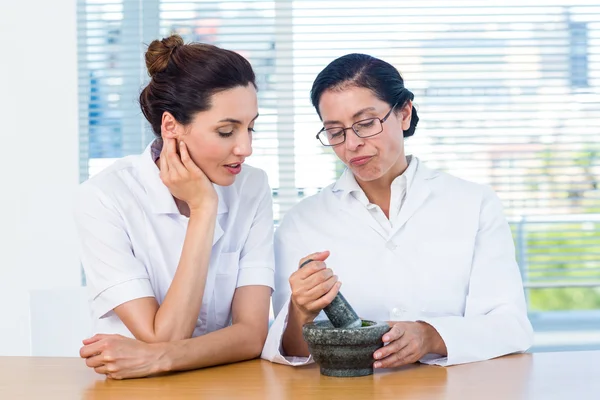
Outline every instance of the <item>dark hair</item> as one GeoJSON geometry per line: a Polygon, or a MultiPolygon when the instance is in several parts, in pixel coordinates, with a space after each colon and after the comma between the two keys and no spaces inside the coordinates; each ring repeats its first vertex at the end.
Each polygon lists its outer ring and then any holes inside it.
{"type": "MultiPolygon", "coordinates": [[[[376,97],[392,106],[397,103],[396,113],[410,100],[414,100],[414,94],[404,87],[404,81],[397,69],[390,64],[377,58],[364,54],[353,53],[337,58],[321,71],[315,80],[311,90],[311,101],[320,117],[319,102],[322,95],[326,90],[340,90],[351,86],[370,89],[376,97]]],[[[414,105],[412,111],[410,127],[402,133],[405,138],[413,135],[419,120],[414,105]]]]}
{"type": "Polygon", "coordinates": [[[241,86],[245,87],[251,84],[256,88],[255,75],[249,62],[237,53],[211,45],[199,43],[184,44],[183,39],[178,35],[173,35],[161,40],[154,40],[148,47],[145,57],[146,64],[151,81],[141,92],[139,99],[142,112],[150,124],[155,134],[160,138],[161,132],[162,115],[166,111],[170,112],[177,121],[184,125],[190,123],[196,113],[210,109],[211,105],[211,96],[219,92],[241,86]]]}

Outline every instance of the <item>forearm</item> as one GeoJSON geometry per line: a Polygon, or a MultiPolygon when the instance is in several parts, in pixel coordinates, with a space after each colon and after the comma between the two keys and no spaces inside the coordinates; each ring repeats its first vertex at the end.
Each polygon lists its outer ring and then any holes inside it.
{"type": "Polygon", "coordinates": [[[191,214],[188,225],[180,259],[175,275],[163,302],[157,311],[154,321],[154,341],[170,341],[190,338],[195,328],[202,302],[212,248],[212,244],[216,220],[216,211],[209,207],[198,212],[191,214]]]}
{"type": "Polygon", "coordinates": [[[520,316],[516,314],[504,312],[496,312],[485,315],[436,317],[425,319],[425,322],[435,328],[447,347],[447,353],[448,359],[445,365],[451,365],[484,360],[516,352],[527,350],[532,343],[532,333],[531,326],[527,320],[526,316],[520,316]]]}
{"type": "Polygon", "coordinates": [[[163,372],[189,370],[247,360],[259,357],[263,347],[267,332],[267,325],[261,328],[249,324],[239,323],[208,334],[190,339],[182,340],[163,344],[163,354],[159,361],[161,364],[158,369],[163,372]]]}
{"type": "Polygon", "coordinates": [[[285,356],[307,357],[310,355],[307,343],[305,341],[302,334],[302,326],[307,323],[312,321],[303,318],[295,307],[291,301],[290,301],[287,325],[282,338],[282,345],[283,351],[285,356]]]}

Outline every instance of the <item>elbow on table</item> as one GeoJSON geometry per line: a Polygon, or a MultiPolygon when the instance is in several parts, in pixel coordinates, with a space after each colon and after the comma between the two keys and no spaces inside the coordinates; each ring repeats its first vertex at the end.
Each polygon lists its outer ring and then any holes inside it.
{"type": "Polygon", "coordinates": [[[252,328],[252,334],[248,335],[249,340],[248,340],[247,344],[248,358],[252,359],[260,357],[262,353],[267,337],[268,329],[252,328]]]}
{"type": "Polygon", "coordinates": [[[512,335],[514,342],[515,352],[524,352],[528,350],[532,347],[534,340],[534,332],[531,324],[529,320],[525,314],[524,316],[516,321],[516,327],[512,335]]]}

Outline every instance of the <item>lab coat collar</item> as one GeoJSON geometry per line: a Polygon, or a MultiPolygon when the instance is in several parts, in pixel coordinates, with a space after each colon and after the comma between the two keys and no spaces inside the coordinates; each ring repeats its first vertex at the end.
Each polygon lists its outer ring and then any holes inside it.
{"type": "Polygon", "coordinates": [[[392,236],[405,225],[408,221],[426,202],[432,192],[431,185],[431,180],[435,179],[439,174],[439,172],[428,168],[415,157],[414,161],[416,165],[415,175],[411,187],[410,191],[407,191],[405,200],[391,233],[392,236]]]}
{"type": "MultiPolygon", "coordinates": [[[[159,214],[181,215],[172,195],[167,187],[162,181],[159,174],[159,169],[155,163],[154,152],[156,155],[157,147],[159,152],[162,144],[155,141],[146,147],[145,151],[139,156],[137,166],[140,176],[148,195],[151,199],[153,212],[159,214]]],[[[228,210],[227,202],[225,203],[223,194],[224,188],[218,185],[213,184],[218,197],[218,204],[217,215],[227,214],[228,210]]],[[[223,236],[224,232],[217,217],[213,239],[213,245],[223,236]]]]}
{"type": "MultiPolygon", "coordinates": [[[[430,169],[420,162],[417,157],[412,157],[411,161],[409,165],[414,173],[413,177],[408,179],[406,197],[391,234],[393,236],[397,231],[403,227],[406,223],[425,202],[431,193],[430,181],[438,176],[439,172],[430,169]],[[408,190],[409,184],[411,189],[408,190]]],[[[353,204],[358,204],[347,200],[348,195],[354,190],[361,189],[351,171],[347,168],[333,186],[331,190],[339,195],[341,209],[346,211],[352,214],[357,213],[363,214],[371,227],[381,235],[386,236],[377,222],[367,212],[365,215],[362,210],[355,209],[353,204]]]]}
{"type": "MultiPolygon", "coordinates": [[[[344,200],[349,195],[355,192],[360,192],[364,194],[364,192],[356,180],[350,169],[346,168],[340,177],[335,183],[332,189],[335,192],[341,192],[341,198],[344,200]]],[[[404,179],[405,183],[406,193],[410,189],[418,164],[418,159],[411,155],[407,155],[408,166],[404,173],[393,180],[392,186],[400,184],[400,179],[404,179]]],[[[366,195],[364,195],[364,196],[366,200],[366,195]]]]}
{"type": "MultiPolygon", "coordinates": [[[[145,150],[140,157],[138,161],[138,169],[146,190],[152,201],[153,207],[153,211],[158,214],[179,214],[179,211],[171,193],[161,179],[159,173],[159,169],[155,163],[156,158],[153,154],[158,150],[160,152],[161,143],[157,139],[147,146],[145,150]]],[[[218,214],[223,214],[228,212],[228,207],[223,198],[223,187],[212,183],[218,196],[218,214]]]]}

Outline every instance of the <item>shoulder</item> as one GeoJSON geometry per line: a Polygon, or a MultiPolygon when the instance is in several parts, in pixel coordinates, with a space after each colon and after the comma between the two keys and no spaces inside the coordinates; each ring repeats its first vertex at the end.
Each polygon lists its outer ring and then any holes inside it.
{"type": "Polygon", "coordinates": [[[422,179],[429,180],[433,189],[444,193],[451,196],[465,198],[465,197],[481,199],[495,196],[493,189],[488,185],[464,179],[443,171],[428,168],[422,161],[419,161],[419,169],[416,177],[422,179]]]}
{"type": "Polygon", "coordinates": [[[307,197],[303,199],[295,205],[286,213],[277,230],[281,235],[291,231],[302,231],[301,226],[311,225],[316,222],[325,222],[324,218],[329,215],[332,215],[333,211],[339,209],[338,199],[333,190],[335,183],[324,188],[318,193],[307,197]]]}
{"type": "Polygon", "coordinates": [[[110,208],[124,196],[126,197],[131,194],[131,178],[136,177],[135,167],[135,163],[137,156],[128,156],[118,160],[78,186],[75,197],[75,206],[76,212],[80,212],[91,211],[99,207],[106,208],[110,208]]]}
{"type": "Polygon", "coordinates": [[[461,178],[446,172],[430,169],[420,162],[417,176],[421,179],[428,180],[431,189],[434,195],[434,204],[447,210],[452,210],[457,215],[463,216],[467,215],[480,216],[484,213],[491,212],[497,214],[501,214],[503,210],[502,202],[490,185],[471,181],[461,178]]]}

